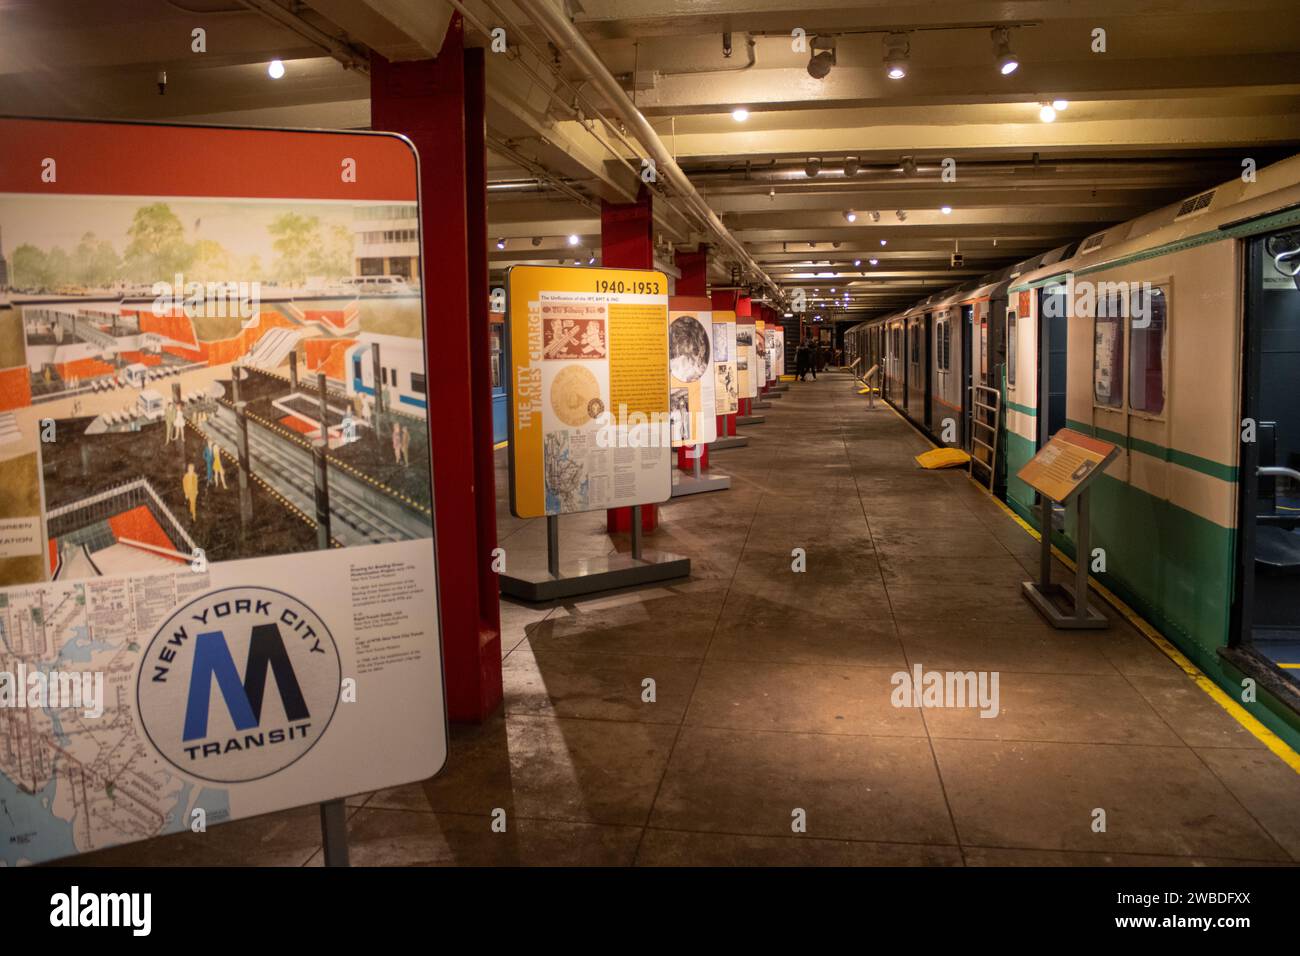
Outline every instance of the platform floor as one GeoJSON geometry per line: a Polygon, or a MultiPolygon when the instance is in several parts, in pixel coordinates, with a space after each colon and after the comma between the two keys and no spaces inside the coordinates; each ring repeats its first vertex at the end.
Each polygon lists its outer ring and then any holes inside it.
{"type": "MultiPolygon", "coordinates": [[[[1057,865],[1294,863],[1300,860],[1300,777],[1203,693],[1170,660],[1117,615],[1108,632],[1062,633],[1045,625],[1018,592],[1036,562],[1038,543],[959,472],[922,472],[911,458],[929,445],[887,407],[868,412],[846,375],[829,372],[814,382],[794,383],[743,447],[715,454],[712,465],[733,478],[733,489],[672,501],[647,544],[691,556],[695,568],[689,581],[536,608],[503,602],[505,706],[484,725],[454,727],[449,765],[438,779],[349,800],[352,859],[357,864],[676,864],[1057,865]],[[1001,715],[985,720],[974,710],[892,707],[890,676],[918,664],[926,670],[999,671],[1001,715]],[[806,549],[807,573],[791,572],[791,549],[806,549]],[[495,808],[507,811],[507,833],[490,830],[495,808]],[[657,702],[641,702],[642,680],[656,681],[657,702]],[[806,810],[807,833],[790,830],[795,808],[806,810]],[[1097,808],[1106,811],[1105,833],[1092,828],[1097,808]]],[[[305,808],[82,857],[83,863],[319,865],[321,860],[317,811],[305,808]]],[[[498,477],[500,537],[509,562],[544,562],[544,524],[514,520],[507,511],[502,450],[498,477]]],[[[565,554],[608,552],[602,514],[562,520],[565,554]]]]}

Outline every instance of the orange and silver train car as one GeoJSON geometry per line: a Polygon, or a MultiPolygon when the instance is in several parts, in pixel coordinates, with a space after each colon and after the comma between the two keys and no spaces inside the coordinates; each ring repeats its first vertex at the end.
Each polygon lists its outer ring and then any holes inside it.
{"type": "MultiPolygon", "coordinates": [[[[1130,604],[1238,701],[1248,678],[1257,690],[1242,705],[1296,748],[1300,739],[1300,156],[1260,169],[1251,181],[1234,180],[981,280],[982,285],[954,289],[848,330],[849,352],[883,369],[882,396],[938,443],[964,447],[983,460],[997,447],[992,486],[1011,508],[1036,527],[1039,521],[1038,495],[1015,475],[1053,433],[1066,426],[1113,443],[1120,451],[1092,490],[1092,556],[1096,578],[1130,604]],[[973,424],[989,404],[996,405],[996,433],[973,424]]],[[[1063,550],[1073,554],[1074,520],[1072,510],[1055,514],[1053,535],[1063,550]]]]}

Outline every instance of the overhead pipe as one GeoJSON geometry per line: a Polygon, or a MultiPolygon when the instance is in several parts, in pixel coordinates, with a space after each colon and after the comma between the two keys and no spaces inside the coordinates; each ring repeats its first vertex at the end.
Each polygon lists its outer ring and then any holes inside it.
{"type": "Polygon", "coordinates": [[[583,36],[559,8],[546,0],[517,0],[517,4],[546,35],[557,48],[570,56],[613,110],[628,126],[636,140],[652,155],[658,173],[698,216],[702,218],[726,247],[732,251],[743,266],[781,299],[782,295],[776,282],[760,267],[740,241],[735,238],[695,188],[663,142],[583,36]]]}

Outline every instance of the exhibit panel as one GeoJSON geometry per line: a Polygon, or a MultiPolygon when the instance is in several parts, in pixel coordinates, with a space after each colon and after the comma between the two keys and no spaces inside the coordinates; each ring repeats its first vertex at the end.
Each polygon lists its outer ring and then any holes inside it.
{"type": "Polygon", "coordinates": [[[713,355],[715,379],[715,415],[735,414],[738,410],[740,393],[738,365],[739,360],[736,316],[733,311],[714,310],[711,314],[712,322],[713,355]]]}
{"type": "MultiPolygon", "coordinates": [[[[667,277],[654,271],[521,266],[510,269],[507,282],[511,375],[510,495],[512,513],[525,519],[665,501],[671,494],[672,409],[670,405],[667,277]]],[[[707,362],[707,335],[704,357],[683,355],[678,365],[707,362]]]]}
{"type": "Polygon", "coordinates": [[[761,377],[760,363],[761,353],[757,345],[758,340],[757,323],[753,317],[737,315],[737,365],[738,399],[751,399],[756,397],[761,377]]]}
{"type": "Polygon", "coordinates": [[[419,233],[412,233],[406,278],[381,284],[357,281],[369,224],[418,210],[417,157],[407,140],[387,134],[302,132],[0,119],[0,230],[20,268],[0,303],[0,410],[8,427],[0,448],[0,705],[0,793],[9,839],[0,842],[0,864],[36,862],[344,796],[431,777],[446,759],[446,728],[433,530],[419,233]],[[220,162],[176,163],[178,155],[222,157],[220,162]]]}
{"type": "Polygon", "coordinates": [[[716,416],[716,348],[710,300],[706,297],[675,296],[670,299],[669,323],[670,419],[673,447],[711,442],[717,437],[716,416]]]}

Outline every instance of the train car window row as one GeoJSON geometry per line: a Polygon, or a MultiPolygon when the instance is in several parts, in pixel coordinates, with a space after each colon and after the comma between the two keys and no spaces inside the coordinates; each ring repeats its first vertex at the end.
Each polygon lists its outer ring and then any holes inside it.
{"type": "MultiPolygon", "coordinates": [[[[1128,410],[1156,416],[1163,414],[1166,394],[1165,367],[1167,351],[1168,296],[1163,289],[1154,288],[1146,305],[1133,308],[1129,299],[1115,292],[1099,299],[1094,329],[1094,403],[1101,408],[1125,409],[1125,360],[1127,355],[1128,410]],[[1147,315],[1145,320],[1134,321],[1134,312],[1147,315]]],[[[1144,295],[1143,291],[1135,289],[1132,296],[1144,295]]]]}

